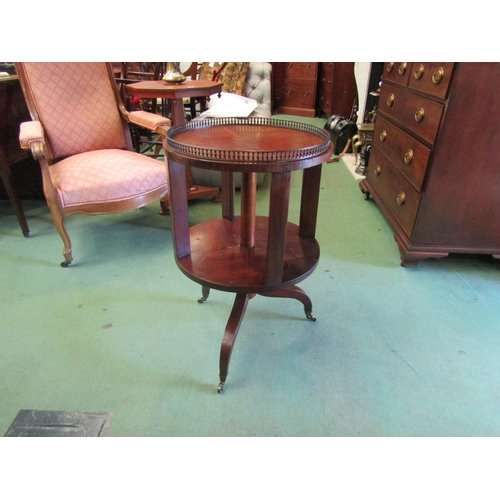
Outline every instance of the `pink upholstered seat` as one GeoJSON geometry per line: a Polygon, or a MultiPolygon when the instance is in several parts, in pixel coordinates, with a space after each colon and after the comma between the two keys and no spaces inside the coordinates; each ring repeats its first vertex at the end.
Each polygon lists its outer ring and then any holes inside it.
{"type": "Polygon", "coordinates": [[[155,191],[159,185],[165,184],[165,169],[158,168],[159,161],[129,151],[108,149],[77,154],[54,164],[51,168],[51,177],[58,194],[61,206],[66,207],[114,201],[123,201],[146,195],[155,191]]]}
{"type": "Polygon", "coordinates": [[[64,243],[64,268],[72,261],[71,243],[64,225],[65,216],[75,213],[98,214],[123,212],[135,209],[157,200],[166,200],[168,189],[165,163],[134,152],[127,122],[136,124],[163,135],[171,124],[169,119],[143,111],[128,113],[121,102],[110,63],[16,63],[16,67],[33,122],[21,123],[20,138],[21,147],[31,150],[41,165],[45,195],[56,227],[64,243]]]}

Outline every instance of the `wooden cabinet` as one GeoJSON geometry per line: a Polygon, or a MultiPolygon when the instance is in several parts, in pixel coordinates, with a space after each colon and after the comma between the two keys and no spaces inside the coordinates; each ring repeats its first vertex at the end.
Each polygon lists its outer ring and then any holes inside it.
{"type": "Polygon", "coordinates": [[[280,80],[279,85],[281,86],[280,101],[278,111],[279,113],[310,117],[316,117],[316,103],[318,76],[318,62],[286,62],[284,63],[274,63],[280,66],[280,80]]]}
{"type": "Polygon", "coordinates": [[[500,112],[500,94],[497,87],[500,80],[500,63],[417,63],[386,63],[385,67],[372,148],[366,178],[359,184],[367,199],[372,196],[395,230],[395,238],[401,254],[401,265],[417,265],[420,260],[430,257],[441,258],[451,253],[488,254],[500,259],[500,128],[497,123],[500,112]]]}
{"type": "Polygon", "coordinates": [[[21,227],[24,236],[29,236],[29,229],[21,202],[21,197],[38,198],[43,196],[40,168],[29,152],[21,149],[19,141],[19,127],[21,122],[31,120],[22,92],[17,75],[12,75],[7,77],[0,78],[0,199],[8,198],[21,227]]]}
{"type": "MultiPolygon", "coordinates": [[[[41,172],[38,162],[32,157],[31,152],[21,149],[19,141],[19,133],[20,123],[31,119],[21,88],[18,77],[14,75],[0,79],[0,164],[4,167],[0,167],[3,172],[9,171],[9,179],[19,199],[44,199],[41,172]]],[[[11,199],[6,190],[8,182],[4,185],[0,181],[0,199],[11,199]]]]}
{"type": "Polygon", "coordinates": [[[320,71],[318,109],[320,114],[324,114],[328,117],[335,115],[339,115],[349,118],[352,113],[353,107],[357,97],[357,90],[354,72],[354,62],[322,62],[320,71]]]}

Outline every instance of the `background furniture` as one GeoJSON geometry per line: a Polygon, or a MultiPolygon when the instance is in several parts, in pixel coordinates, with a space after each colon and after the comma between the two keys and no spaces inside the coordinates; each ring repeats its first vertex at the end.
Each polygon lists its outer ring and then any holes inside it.
{"type": "Polygon", "coordinates": [[[134,83],[130,83],[126,85],[126,89],[130,95],[142,98],[156,99],[157,98],[166,99],[170,101],[172,114],[171,118],[174,125],[181,124],[186,121],[184,103],[183,99],[188,98],[195,97],[199,99],[205,99],[212,95],[220,92],[222,87],[222,83],[203,80],[187,80],[179,84],[170,84],[161,80],[145,80],[134,83]]]}
{"type": "Polygon", "coordinates": [[[29,228],[15,184],[12,174],[11,165],[18,164],[31,155],[20,148],[18,139],[19,125],[24,120],[29,119],[29,114],[21,90],[17,76],[12,75],[0,79],[0,176],[6,193],[21,227],[24,236],[29,236],[29,228]]]}
{"type": "MultiPolygon", "coordinates": [[[[272,65],[266,62],[250,62],[247,71],[242,95],[256,101],[257,105],[256,109],[249,115],[252,117],[261,117],[270,118],[272,113],[272,87],[271,83],[272,65]]],[[[206,105],[209,109],[217,105],[218,101],[217,96],[213,95],[206,105]]],[[[222,92],[223,95],[232,95],[228,93],[222,92]]]]}
{"type": "Polygon", "coordinates": [[[373,62],[369,63],[363,62],[354,62],[354,74],[357,90],[357,103],[356,105],[357,123],[370,123],[374,121],[378,103],[378,99],[384,66],[384,63],[378,62],[373,62]]]}
{"type": "Polygon", "coordinates": [[[279,87],[279,104],[278,113],[287,114],[309,117],[316,117],[316,100],[319,70],[319,63],[315,62],[288,62],[286,63],[274,63],[279,66],[278,72],[280,80],[276,83],[279,87]]]}
{"type": "MultiPolygon", "coordinates": [[[[171,99],[153,97],[148,99],[136,96],[131,96],[126,89],[126,84],[131,84],[146,80],[161,80],[165,74],[167,63],[163,62],[138,62],[136,63],[112,63],[116,81],[119,86],[121,97],[128,111],[142,110],[154,113],[160,113],[165,117],[173,118],[172,113],[171,99]]],[[[155,138],[149,130],[131,124],[131,132],[135,150],[156,158],[164,155],[161,153],[162,145],[161,140],[155,138]]],[[[190,119],[196,117],[197,107],[205,108],[206,97],[201,97],[199,103],[196,97],[183,98],[185,115],[190,119]]],[[[180,64],[180,68],[187,80],[197,80],[198,62],[188,62],[180,64]]]]}
{"type": "Polygon", "coordinates": [[[358,164],[358,155],[362,153],[360,160],[362,160],[355,170],[356,173],[360,175],[365,175],[367,164],[364,160],[370,154],[365,152],[367,152],[367,148],[371,149],[371,145],[373,141],[374,123],[357,123],[358,133],[353,138],[353,143],[352,150],[355,157],[355,164],[358,164]]]}
{"type": "Polygon", "coordinates": [[[315,238],[315,230],[320,188],[321,166],[331,156],[333,148],[328,133],[313,126],[286,121],[261,118],[215,118],[195,121],[170,129],[164,144],[167,154],[175,254],[177,264],[184,274],[202,286],[202,302],[206,300],[212,288],[237,294],[227,325],[221,348],[219,393],[225,385],[232,348],[249,300],[255,294],[273,297],[285,297],[297,299],[303,304],[307,319],[313,320],[311,299],[296,284],[311,274],[317,265],[319,257],[319,246],[315,238]],[[185,174],[185,165],[222,171],[222,218],[209,220],[189,228],[185,174]],[[304,169],[299,225],[287,221],[292,171],[304,169]],[[271,172],[270,202],[269,217],[256,216],[256,172],[271,172]],[[235,217],[234,204],[234,172],[242,172],[241,215],[235,217]]]}
{"type": "Polygon", "coordinates": [[[357,91],[354,73],[354,62],[274,62],[273,67],[273,108],[279,113],[308,117],[340,115],[350,118],[357,95],[357,91]]]}
{"type": "Polygon", "coordinates": [[[366,178],[359,184],[367,199],[371,194],[395,230],[395,238],[401,254],[401,265],[415,265],[422,259],[430,257],[443,257],[451,253],[491,254],[500,259],[500,232],[497,227],[500,216],[500,128],[496,125],[500,114],[500,94],[497,87],[500,80],[500,65],[496,63],[404,63],[386,63],[384,71],[373,143],[366,178]]]}
{"type": "MultiPolygon", "coordinates": [[[[186,122],[185,109],[183,99],[195,97],[202,101],[202,111],[205,106],[205,100],[214,94],[220,93],[222,88],[222,83],[205,80],[186,81],[181,84],[168,84],[161,80],[154,80],[152,81],[142,81],[135,83],[126,85],[127,91],[133,96],[144,98],[159,98],[169,100],[171,104],[172,114],[172,120],[174,125],[179,125],[186,122]]],[[[219,200],[219,187],[205,185],[202,181],[198,185],[193,179],[191,168],[186,169],[188,196],[190,200],[206,197],[211,197],[215,200],[219,200]]],[[[168,208],[164,206],[165,212],[168,212],[168,208]]]]}
{"type": "MultiPolygon", "coordinates": [[[[271,118],[272,112],[272,72],[273,68],[271,64],[267,62],[251,62],[248,69],[244,87],[245,96],[257,101],[257,107],[250,116],[255,117],[271,118]]],[[[206,186],[221,186],[221,175],[220,171],[196,168],[192,168],[193,182],[199,184],[206,186]]],[[[241,177],[240,173],[235,173],[235,182],[236,188],[241,187],[241,177]]],[[[264,181],[265,173],[258,173],[257,182],[259,186],[264,181]]],[[[213,99],[207,103],[210,108],[213,99]]]]}
{"type": "Polygon", "coordinates": [[[72,246],[63,221],[69,214],[82,213],[91,215],[126,212],[164,198],[168,191],[166,172],[163,163],[133,151],[128,123],[132,122],[160,133],[165,133],[164,127],[170,126],[170,120],[144,111],[127,112],[120,100],[111,65],[107,63],[16,63],[16,68],[32,120],[21,124],[20,141],[23,148],[31,151],[38,160],[42,171],[44,192],[55,225],[64,243],[62,267],[66,267],[72,262],[72,246]]]}
{"type": "Polygon", "coordinates": [[[252,112],[251,117],[259,117],[270,118],[272,113],[272,87],[271,83],[272,65],[267,62],[251,62],[247,74],[244,87],[245,96],[257,101],[257,108],[252,112]]]}
{"type": "Polygon", "coordinates": [[[320,67],[319,98],[318,102],[319,114],[323,113],[328,117],[335,115],[343,116],[347,118],[351,118],[357,99],[357,90],[354,71],[354,62],[321,62],[320,67]]]}

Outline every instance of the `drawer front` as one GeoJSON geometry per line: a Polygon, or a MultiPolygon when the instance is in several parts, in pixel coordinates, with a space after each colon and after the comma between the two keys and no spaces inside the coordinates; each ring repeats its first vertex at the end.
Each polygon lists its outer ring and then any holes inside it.
{"type": "Polygon", "coordinates": [[[375,148],[371,151],[369,166],[366,173],[366,177],[392,213],[394,217],[398,220],[408,237],[410,237],[420,202],[420,196],[405,177],[375,148]]]}
{"type": "Polygon", "coordinates": [[[284,63],[283,72],[283,77],[286,79],[294,79],[317,80],[317,69],[318,63],[302,62],[290,62],[284,63]]]}
{"type": "Polygon", "coordinates": [[[320,95],[319,102],[319,109],[323,111],[327,116],[329,116],[333,115],[331,99],[326,95],[320,95]]]}
{"type": "Polygon", "coordinates": [[[381,116],[377,116],[374,134],[374,146],[396,166],[414,186],[420,192],[428,163],[431,150],[381,116]]]}
{"type": "Polygon", "coordinates": [[[328,95],[332,95],[334,86],[334,81],[333,74],[331,75],[322,75],[322,77],[320,83],[320,93],[322,94],[327,93],[328,95]]]}
{"type": "Polygon", "coordinates": [[[315,100],[316,82],[314,81],[300,80],[289,80],[284,83],[282,99],[282,106],[304,108],[315,108],[315,100]]]}
{"type": "Polygon", "coordinates": [[[379,113],[393,119],[406,127],[426,141],[433,145],[435,140],[443,112],[444,106],[439,103],[412,93],[407,90],[383,84],[381,90],[379,101],[379,113]]]}
{"type": "Polygon", "coordinates": [[[319,103],[319,109],[323,110],[327,115],[331,114],[332,103],[333,89],[333,74],[331,78],[323,74],[320,84],[319,103]]]}
{"type": "Polygon", "coordinates": [[[391,82],[396,83],[400,85],[407,86],[411,69],[412,63],[403,62],[399,62],[395,63],[391,62],[389,63],[385,63],[384,69],[382,77],[384,82],[391,82]]]}
{"type": "Polygon", "coordinates": [[[413,63],[409,84],[410,88],[423,92],[442,99],[446,98],[453,70],[454,63],[430,63],[413,63]]]}
{"type": "Polygon", "coordinates": [[[321,66],[321,71],[323,79],[324,78],[329,78],[333,80],[335,63],[331,62],[323,62],[321,66]]]}

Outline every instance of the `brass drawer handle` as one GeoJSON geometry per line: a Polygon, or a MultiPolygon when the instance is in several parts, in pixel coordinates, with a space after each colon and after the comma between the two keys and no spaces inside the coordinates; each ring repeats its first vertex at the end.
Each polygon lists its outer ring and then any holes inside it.
{"type": "Polygon", "coordinates": [[[386,140],[387,136],[387,132],[384,130],[380,133],[379,138],[381,142],[384,142],[386,140]]]}
{"type": "Polygon", "coordinates": [[[414,71],[413,75],[416,80],[418,80],[423,77],[424,71],[424,67],[422,64],[414,71]]]}
{"type": "Polygon", "coordinates": [[[397,202],[399,205],[403,205],[405,202],[405,193],[401,191],[401,192],[398,193],[397,198],[397,202]]]}
{"type": "Polygon", "coordinates": [[[391,73],[394,67],[394,62],[390,62],[388,63],[387,64],[386,69],[387,73],[391,73]]]}
{"type": "Polygon", "coordinates": [[[410,165],[413,159],[413,152],[410,148],[404,155],[404,160],[405,164],[410,165]]]}
{"type": "Polygon", "coordinates": [[[419,108],[416,112],[415,115],[415,119],[417,122],[421,122],[423,120],[425,113],[423,108],[419,108]]]}
{"type": "Polygon", "coordinates": [[[379,176],[381,173],[381,168],[378,164],[376,168],[374,168],[374,172],[375,176],[379,176]]]}
{"type": "Polygon", "coordinates": [[[394,104],[395,98],[394,94],[390,94],[390,96],[388,97],[386,102],[388,107],[390,107],[394,104]]]}
{"type": "Polygon", "coordinates": [[[402,62],[398,69],[398,73],[402,76],[406,71],[407,67],[407,63],[406,62],[402,62]]]}
{"type": "Polygon", "coordinates": [[[306,90],[303,95],[305,97],[309,96],[308,95],[308,93],[306,90]]]}
{"type": "Polygon", "coordinates": [[[432,82],[435,84],[437,84],[441,82],[444,76],[444,69],[441,67],[440,67],[433,73],[432,78],[432,82]]]}
{"type": "Polygon", "coordinates": [[[306,69],[309,69],[310,67],[310,63],[307,63],[306,65],[306,69]]]}

